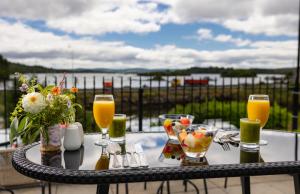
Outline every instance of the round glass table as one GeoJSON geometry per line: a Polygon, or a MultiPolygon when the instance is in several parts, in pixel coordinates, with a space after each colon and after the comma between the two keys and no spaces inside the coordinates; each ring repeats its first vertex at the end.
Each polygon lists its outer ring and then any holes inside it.
{"type": "Polygon", "coordinates": [[[36,143],[17,149],[13,156],[13,165],[17,171],[29,177],[50,182],[78,184],[98,184],[97,192],[100,193],[108,184],[151,181],[181,180],[207,178],[226,177],[243,177],[242,182],[244,187],[243,192],[248,194],[247,187],[251,188],[249,176],[280,174],[294,174],[295,186],[296,192],[299,187],[299,181],[298,174],[300,171],[300,163],[298,159],[299,152],[298,147],[298,134],[285,132],[273,131],[263,131],[262,138],[267,140],[269,144],[260,148],[259,152],[246,152],[237,146],[230,145],[230,150],[226,151],[217,143],[213,143],[207,152],[206,157],[200,160],[191,161],[186,159],[179,145],[170,143],[165,133],[130,133],[126,134],[126,144],[120,144],[120,149],[116,157],[120,163],[120,167],[115,168],[113,164],[114,156],[110,154],[103,158],[105,154],[102,147],[93,145],[95,141],[100,136],[95,134],[89,134],[85,135],[84,144],[79,150],[73,151],[66,151],[62,148],[60,152],[44,154],[40,153],[40,144],[36,143]],[[124,166],[124,155],[130,155],[126,149],[129,145],[135,145],[138,144],[143,148],[143,155],[148,165],[146,166],[131,167],[124,166]]]}

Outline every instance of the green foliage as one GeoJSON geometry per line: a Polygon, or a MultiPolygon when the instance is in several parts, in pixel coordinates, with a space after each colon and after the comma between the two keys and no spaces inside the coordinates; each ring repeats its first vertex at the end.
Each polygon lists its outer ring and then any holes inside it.
{"type": "Polygon", "coordinates": [[[40,66],[27,66],[22,64],[16,63],[11,62],[6,59],[0,54],[0,79],[8,79],[10,74],[13,74],[14,72],[27,73],[42,73],[61,72],[66,72],[66,70],[57,70],[40,66]]]}
{"type": "Polygon", "coordinates": [[[223,77],[256,77],[256,72],[254,70],[250,69],[229,69],[227,70],[222,72],[221,75],[223,77]]]}
{"type": "Polygon", "coordinates": [[[8,79],[9,77],[9,62],[0,55],[0,79],[8,79]]]}
{"type": "MultiPolygon", "coordinates": [[[[174,107],[168,112],[171,114],[181,114],[179,113],[191,114],[195,116],[195,120],[194,123],[203,123],[204,120],[209,119],[221,118],[224,121],[228,121],[235,126],[239,128],[239,119],[247,116],[245,103],[243,102],[232,101],[231,102],[209,101],[208,103],[204,102],[205,103],[190,103],[185,106],[181,105],[176,105],[176,112],[174,107]]],[[[274,129],[282,129],[286,130],[289,125],[288,121],[291,121],[292,114],[285,108],[280,107],[276,102],[272,108],[271,106],[269,118],[267,125],[263,128],[274,129]],[[285,118],[287,114],[288,119],[285,118]]]]}

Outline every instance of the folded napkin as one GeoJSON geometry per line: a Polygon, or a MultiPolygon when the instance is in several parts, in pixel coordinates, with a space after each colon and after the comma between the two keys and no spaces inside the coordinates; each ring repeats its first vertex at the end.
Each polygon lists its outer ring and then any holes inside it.
{"type": "Polygon", "coordinates": [[[237,131],[227,131],[221,130],[215,135],[214,142],[218,143],[223,142],[223,143],[226,142],[233,142],[237,143],[239,142],[239,138],[235,136],[238,136],[239,134],[239,132],[237,131]]]}

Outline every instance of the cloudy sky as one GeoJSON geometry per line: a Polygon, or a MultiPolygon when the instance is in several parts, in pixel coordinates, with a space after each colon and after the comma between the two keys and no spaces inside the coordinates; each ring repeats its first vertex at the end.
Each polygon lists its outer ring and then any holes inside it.
{"type": "Polygon", "coordinates": [[[298,0],[292,0],[154,0],[23,0],[0,0],[0,53],[12,61],[20,62],[30,65],[36,64],[56,68],[71,68],[72,52],[74,57],[74,68],[133,68],[137,67],[150,68],[186,68],[194,66],[203,67],[214,66],[248,68],[253,67],[273,68],[278,67],[292,67],[296,66],[298,15],[298,0]]]}

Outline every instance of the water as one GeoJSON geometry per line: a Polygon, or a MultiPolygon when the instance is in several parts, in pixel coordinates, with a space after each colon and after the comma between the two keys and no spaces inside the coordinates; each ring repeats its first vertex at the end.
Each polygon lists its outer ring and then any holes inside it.
{"type": "MultiPolygon", "coordinates": [[[[132,79],[132,88],[145,87],[150,87],[150,77],[146,76],[142,76],[140,77],[136,74],[131,74],[109,73],[77,73],[73,74],[66,74],[66,81],[67,89],[75,85],[74,78],[77,77],[77,87],[80,89],[84,88],[84,78],[86,78],[86,88],[91,90],[94,86],[93,78],[95,77],[95,88],[102,88],[103,84],[103,78],[105,82],[114,80],[114,88],[121,88],[121,77],[123,77],[123,87],[129,87],[130,83],[130,76],[132,79]]],[[[220,74],[192,74],[189,76],[176,76],[180,81],[182,85],[185,79],[203,79],[210,78],[209,84],[214,86],[214,80],[217,80],[216,84],[220,87],[223,83],[223,79],[220,74]]],[[[47,85],[55,83],[55,78],[57,81],[57,85],[62,80],[64,73],[58,73],[56,74],[52,73],[40,73],[36,74],[26,74],[27,77],[36,76],[39,83],[47,83],[47,85]]],[[[266,78],[269,77],[283,78],[286,75],[280,74],[257,74],[257,76],[254,80],[254,85],[261,81],[266,82],[266,78]]],[[[163,80],[161,82],[152,80],[151,87],[159,87],[157,86],[166,87],[167,85],[167,76],[162,76],[163,80]]],[[[224,78],[224,85],[230,85],[231,80],[233,85],[237,85],[238,81],[238,78],[224,78]]],[[[240,84],[244,84],[246,81],[248,84],[252,84],[252,78],[240,78],[240,84]]],[[[13,81],[7,81],[7,89],[12,89],[14,84],[13,81]]],[[[171,80],[175,79],[175,76],[169,76],[169,86],[171,86],[171,80]]],[[[3,81],[0,84],[0,90],[3,90],[3,81]]],[[[269,83],[273,82],[270,78],[269,83]]]]}

